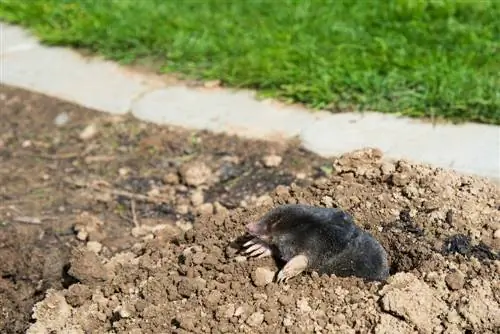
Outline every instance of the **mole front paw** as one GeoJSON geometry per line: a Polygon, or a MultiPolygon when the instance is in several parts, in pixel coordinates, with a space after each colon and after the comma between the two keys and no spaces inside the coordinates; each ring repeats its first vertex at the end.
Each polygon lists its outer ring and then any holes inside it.
{"type": "Polygon", "coordinates": [[[256,238],[247,242],[242,246],[247,248],[242,252],[249,257],[254,257],[261,258],[269,256],[272,254],[271,249],[264,243],[260,240],[256,238]]]}
{"type": "Polygon", "coordinates": [[[285,282],[289,279],[296,276],[302,272],[307,268],[308,264],[308,258],[304,255],[297,255],[287,262],[283,268],[280,271],[277,276],[277,283],[285,282]]]}

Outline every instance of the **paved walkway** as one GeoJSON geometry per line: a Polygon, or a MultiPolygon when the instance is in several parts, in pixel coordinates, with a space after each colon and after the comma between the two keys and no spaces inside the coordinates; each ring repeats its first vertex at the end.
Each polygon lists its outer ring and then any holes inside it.
{"type": "Polygon", "coordinates": [[[353,113],[333,114],[326,112],[309,112],[298,106],[284,106],[274,102],[258,101],[251,92],[220,89],[199,89],[176,85],[169,85],[151,75],[134,73],[111,62],[95,59],[87,59],[68,49],[42,46],[37,40],[18,27],[0,24],[1,33],[0,56],[0,82],[53,96],[101,111],[118,114],[131,113],[140,119],[157,123],[236,134],[247,137],[265,139],[299,137],[308,149],[322,155],[333,155],[368,146],[381,148],[388,158],[403,158],[469,173],[500,179],[500,127],[476,124],[454,125],[433,125],[414,120],[376,113],[353,113]]]}

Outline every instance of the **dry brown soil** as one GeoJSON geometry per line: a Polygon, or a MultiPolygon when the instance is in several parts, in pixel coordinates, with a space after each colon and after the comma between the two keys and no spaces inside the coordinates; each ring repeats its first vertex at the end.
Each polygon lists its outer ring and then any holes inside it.
{"type": "Polygon", "coordinates": [[[3,333],[313,333],[497,333],[500,326],[500,187],[490,181],[402,161],[386,161],[377,149],[366,149],[330,159],[319,158],[293,142],[273,143],[151,125],[126,117],[106,115],[43,96],[4,86],[0,88],[0,325],[3,333]],[[378,283],[306,273],[280,285],[270,281],[281,264],[271,259],[246,259],[238,253],[246,223],[259,218],[273,206],[285,203],[300,203],[343,208],[353,215],[359,225],[376,235],[390,255],[392,274],[388,282],[378,283]]]}

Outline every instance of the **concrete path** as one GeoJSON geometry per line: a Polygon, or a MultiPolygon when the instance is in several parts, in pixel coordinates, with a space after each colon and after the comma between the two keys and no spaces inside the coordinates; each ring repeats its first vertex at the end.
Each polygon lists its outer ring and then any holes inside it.
{"type": "Polygon", "coordinates": [[[87,59],[68,49],[42,46],[37,40],[20,28],[0,23],[1,34],[0,53],[0,82],[53,96],[104,112],[121,114],[129,112],[140,119],[157,123],[236,134],[246,137],[267,139],[299,137],[307,149],[322,155],[335,155],[364,147],[379,147],[389,158],[402,158],[468,173],[500,179],[500,127],[475,124],[453,125],[433,125],[414,120],[376,113],[355,113],[333,114],[326,112],[311,112],[297,106],[286,106],[270,101],[258,101],[252,92],[221,89],[200,89],[169,85],[151,75],[134,73],[113,63],[97,59],[87,59]]]}

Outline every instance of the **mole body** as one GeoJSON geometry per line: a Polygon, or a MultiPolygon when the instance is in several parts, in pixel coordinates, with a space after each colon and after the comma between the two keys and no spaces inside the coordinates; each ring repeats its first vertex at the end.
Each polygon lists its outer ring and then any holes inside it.
{"type": "Polygon", "coordinates": [[[371,280],[385,280],[389,275],[389,268],[386,251],[374,237],[367,232],[356,226],[352,217],[341,209],[316,207],[305,205],[282,205],[268,212],[259,222],[251,223],[246,226],[248,233],[255,237],[245,244],[246,249],[244,252],[250,256],[262,257],[276,255],[287,263],[278,274],[277,282],[285,281],[305,271],[315,271],[321,274],[341,276],[355,276],[371,280]]]}

